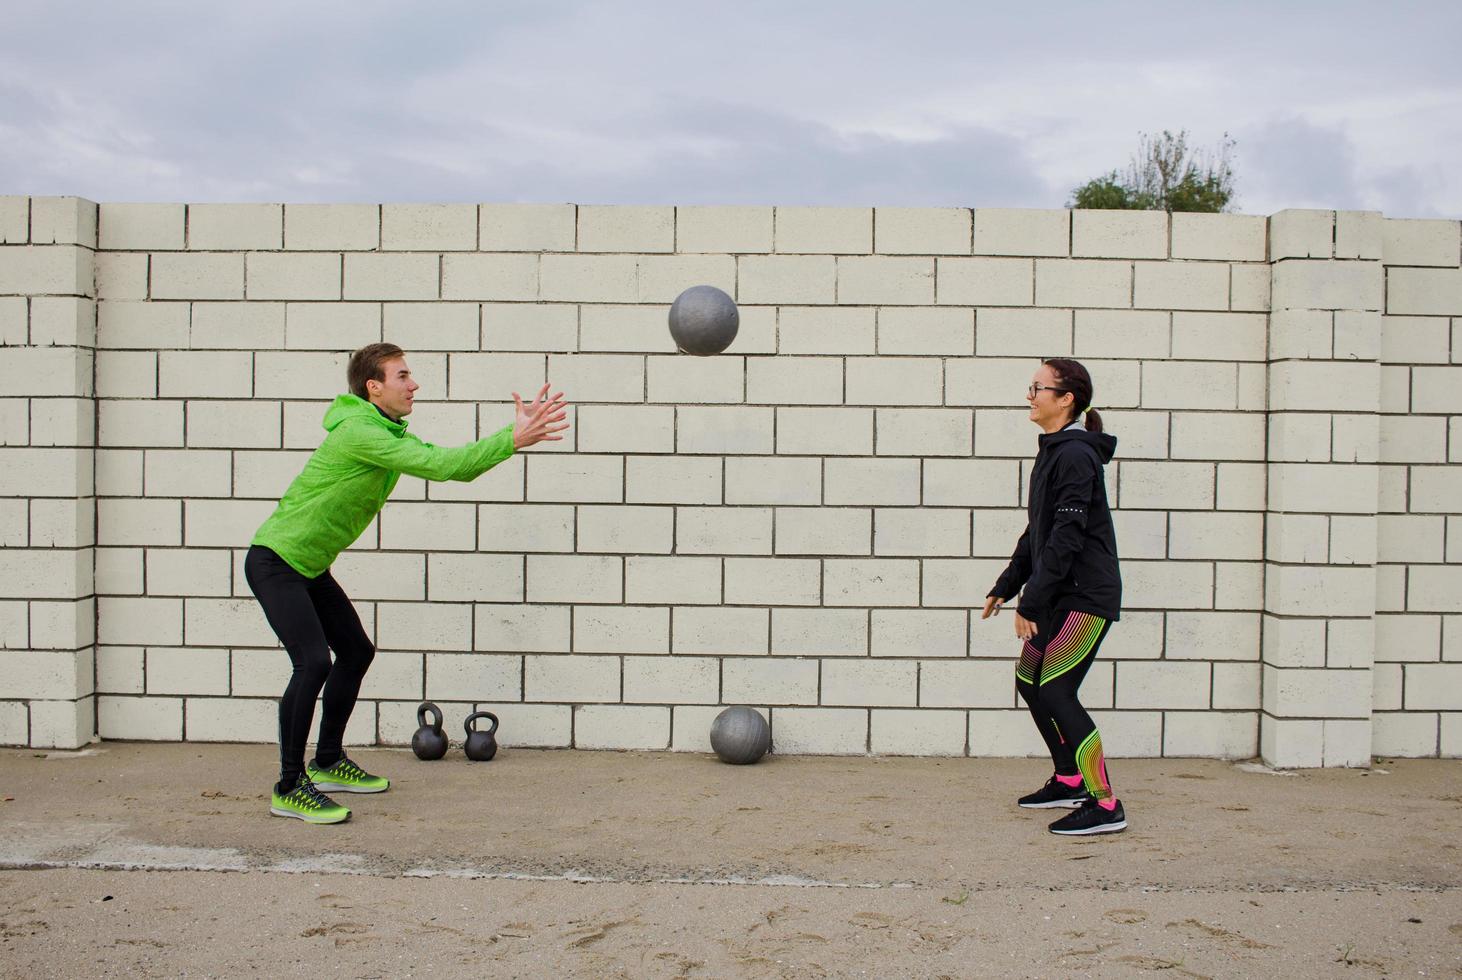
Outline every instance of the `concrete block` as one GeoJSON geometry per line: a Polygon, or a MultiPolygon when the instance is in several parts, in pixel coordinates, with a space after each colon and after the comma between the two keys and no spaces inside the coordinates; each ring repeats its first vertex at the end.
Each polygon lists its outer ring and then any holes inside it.
{"type": "Polygon", "coordinates": [[[580,553],[607,552],[634,553],[669,553],[674,547],[674,509],[666,507],[597,506],[584,505],[578,508],[576,551],[580,553]]]}
{"type": "Polygon", "coordinates": [[[974,423],[973,414],[967,409],[921,409],[881,408],[876,411],[876,452],[880,455],[909,456],[967,456],[971,453],[974,423]]]}
{"type": "Polygon", "coordinates": [[[1122,464],[1120,472],[1121,506],[1127,509],[1211,509],[1214,504],[1214,464],[1198,462],[1153,462],[1127,461],[1122,464]]]}
{"type": "Polygon", "coordinates": [[[1123,563],[1124,595],[1124,606],[1137,609],[1206,609],[1213,607],[1214,566],[1206,562],[1156,562],[1128,561],[1123,563]]]}
{"type": "Polygon", "coordinates": [[[1264,566],[1257,562],[1217,562],[1214,569],[1214,607],[1220,609],[1239,609],[1250,610],[1263,608],[1264,566]]]}
{"type": "Polygon", "coordinates": [[[1382,354],[1382,315],[1375,311],[1359,311],[1337,310],[1334,315],[1334,356],[1341,359],[1364,360],[1377,360],[1382,354]]]}
{"type": "Polygon", "coordinates": [[[943,401],[942,362],[935,358],[898,357],[849,358],[846,368],[846,401],[851,404],[868,405],[938,405],[943,401]]]}
{"type": "MultiPolygon", "coordinates": [[[[248,448],[271,449],[281,447],[280,405],[276,402],[193,401],[188,403],[186,441],[190,449],[215,448],[244,449],[248,448]]],[[[273,487],[270,492],[274,496],[280,496],[287,485],[273,487]]],[[[103,403],[103,412],[108,411],[107,403],[103,403]]]]}
{"type": "Polygon", "coordinates": [[[1047,757],[1048,750],[1034,726],[1026,709],[1000,711],[996,710],[969,711],[968,754],[973,757],[1047,757]]]}
{"type": "Polygon", "coordinates": [[[663,750],[668,748],[670,739],[670,707],[656,706],[584,705],[574,707],[574,746],[581,749],[640,750],[663,750]]]}
{"type": "Polygon", "coordinates": [[[107,203],[99,204],[98,243],[102,250],[179,250],[185,248],[186,212],[183,204],[107,203]]]}
{"type": "Polygon", "coordinates": [[[1252,560],[1257,561],[1266,558],[1264,544],[1264,515],[1257,513],[1223,513],[1175,512],[1170,515],[1169,538],[1169,557],[1179,559],[1252,560]]]}
{"type": "Polygon", "coordinates": [[[1038,210],[981,208],[974,211],[973,252],[978,255],[1063,256],[1070,254],[1071,212],[1064,210],[1038,210]]]}
{"type": "Polygon", "coordinates": [[[1172,331],[1172,357],[1184,359],[1235,361],[1264,361],[1266,357],[1267,317],[1258,313],[1221,313],[1179,312],[1173,314],[1172,331]]]}
{"type": "Polygon", "coordinates": [[[225,597],[231,595],[232,555],[228,550],[184,549],[148,549],[145,560],[148,594],[154,596],[212,596],[225,597]]]}
{"type": "MultiPolygon", "coordinates": [[[[95,488],[97,494],[111,496],[132,496],[141,495],[143,490],[143,453],[139,450],[98,450],[94,453],[95,465],[95,488]]],[[[76,491],[74,483],[70,492],[74,495],[76,491]]]]}
{"type": "Polygon", "coordinates": [[[954,707],[963,708],[1009,708],[1014,706],[1016,698],[1013,669],[1009,663],[983,660],[921,661],[919,675],[919,705],[924,708],[954,707]]]}
{"type": "MultiPolygon", "coordinates": [[[[1371,362],[1313,361],[1285,361],[1269,365],[1271,411],[1343,411],[1347,409],[1364,411],[1367,407],[1378,403],[1380,387],[1379,366],[1371,362]]],[[[1456,373],[1462,378],[1462,369],[1456,373]]]]}
{"type": "Polygon", "coordinates": [[[1338,211],[1336,215],[1335,232],[1335,259],[1355,259],[1382,260],[1383,218],[1380,212],[1370,211],[1338,211]]]}
{"type": "Polygon", "coordinates": [[[1324,763],[1324,722],[1320,720],[1292,720],[1277,718],[1268,714],[1260,714],[1260,756],[1266,764],[1279,768],[1318,768],[1324,763]]]}
{"type": "Polygon", "coordinates": [[[868,726],[868,711],[864,709],[830,708],[776,708],[771,711],[774,752],[789,755],[861,755],[867,752],[868,726]]]}
{"type": "Polygon", "coordinates": [[[567,204],[484,204],[479,207],[480,248],[486,251],[567,252],[575,249],[577,229],[577,207],[567,204]]]}
{"type": "Polygon", "coordinates": [[[816,606],[820,603],[822,595],[821,562],[815,559],[781,558],[727,558],[724,562],[724,603],[740,605],[816,606]]]}
{"type": "Polygon", "coordinates": [[[474,303],[387,303],[381,307],[382,338],[410,350],[443,351],[477,351],[481,347],[493,350],[522,350],[573,349],[573,337],[577,329],[577,317],[573,307],[505,305],[484,304],[484,310],[474,303]],[[479,316],[492,327],[484,327],[479,341],[479,316]],[[567,313],[567,331],[556,329],[564,318],[567,313]]]}
{"type": "Polygon", "coordinates": [[[722,602],[722,578],[721,559],[713,557],[660,556],[632,556],[624,559],[624,601],[631,603],[716,604],[722,602]]]}
{"type": "Polygon", "coordinates": [[[521,696],[521,658],[517,656],[496,656],[477,654],[426,653],[425,658],[425,697],[435,700],[494,700],[517,701],[521,696]]]}
{"type": "Polygon", "coordinates": [[[1070,310],[1047,309],[982,309],[976,313],[976,354],[981,357],[1045,357],[1069,355],[1072,349],[1072,314],[1070,310]]]}
{"type": "Polygon", "coordinates": [[[584,555],[529,555],[526,559],[526,595],[529,602],[586,602],[617,603],[624,601],[624,573],[622,560],[616,557],[584,555]]]}
{"type": "Polygon", "coordinates": [[[1077,210],[1072,212],[1071,254],[1078,257],[1167,259],[1168,255],[1168,216],[1167,212],[1135,211],[1077,210]]]}
{"type": "Polygon", "coordinates": [[[1261,686],[1262,666],[1258,663],[1219,662],[1213,665],[1213,675],[1212,708],[1217,709],[1242,710],[1256,710],[1260,707],[1262,698],[1261,686]]]}
{"type": "Polygon", "coordinates": [[[1433,512],[1452,513],[1456,511],[1456,502],[1462,498],[1462,471],[1449,467],[1411,467],[1410,510],[1418,512],[1433,512]]]}
{"type": "Polygon", "coordinates": [[[1252,712],[1167,713],[1164,729],[1162,753],[1164,757],[1195,757],[1229,759],[1247,759],[1257,755],[1259,742],[1258,714],[1252,712]]]}
{"type": "Polygon", "coordinates": [[[1451,360],[1451,331],[1448,319],[1438,317],[1380,316],[1380,360],[1387,363],[1434,363],[1445,364],[1451,360]]]}
{"type": "Polygon", "coordinates": [[[870,455],[873,451],[873,432],[874,410],[867,408],[807,408],[787,407],[777,409],[777,453],[792,455],[870,455]]]}
{"type": "Polygon", "coordinates": [[[1235,409],[1238,401],[1237,373],[1233,364],[1186,361],[1149,361],[1142,364],[1142,406],[1149,408],[1207,409],[1235,409]]]}
{"type": "Polygon", "coordinates": [[[1170,660],[1216,661],[1257,659],[1260,651],[1260,614],[1251,612],[1175,612],[1167,613],[1165,655],[1170,660]]]}
{"type": "Polygon", "coordinates": [[[1309,258],[1330,259],[1333,253],[1335,212],[1324,210],[1300,209],[1286,209],[1275,214],[1269,220],[1270,249],[1269,260],[1273,262],[1291,258],[1309,258]]]}
{"type": "Polygon", "coordinates": [[[1325,310],[1275,310],[1269,319],[1269,359],[1275,361],[1289,358],[1304,359],[1329,359],[1333,354],[1333,314],[1325,310]]]}
{"type": "Polygon", "coordinates": [[[89,492],[92,482],[92,455],[89,450],[80,448],[0,448],[0,497],[31,497],[48,496],[72,498],[89,492]]]}
{"type": "Polygon", "coordinates": [[[965,509],[942,509],[916,508],[912,509],[881,509],[877,510],[873,537],[874,554],[893,556],[903,555],[925,557],[938,555],[955,556],[968,556],[971,537],[971,514],[965,509]]]}
{"type": "Polygon", "coordinates": [[[258,645],[261,638],[269,638],[271,632],[261,608],[252,596],[238,598],[189,597],[183,600],[184,643],[194,646],[243,646],[258,645]]]}
{"type": "Polygon", "coordinates": [[[585,452],[620,452],[669,453],[675,450],[675,408],[668,406],[620,406],[588,405],[580,408],[576,414],[578,449],[585,452]]]}
{"type": "Polygon", "coordinates": [[[98,692],[104,694],[141,694],[144,690],[144,650],[140,648],[114,647],[101,647],[96,650],[96,684],[98,692]]]}
{"type": "Polygon", "coordinates": [[[1377,517],[1377,548],[1379,562],[1443,562],[1443,548],[1446,537],[1446,520],[1443,516],[1384,514],[1377,517]]]}
{"type": "Polygon", "coordinates": [[[667,206],[579,206],[578,211],[578,230],[577,247],[580,252],[675,252],[675,208],[667,206]]]}
{"type": "MultiPolygon", "coordinates": [[[[645,400],[644,358],[630,355],[596,354],[549,355],[547,365],[547,375],[556,389],[566,392],[580,404],[588,402],[640,402],[645,400]]],[[[457,355],[453,360],[463,357],[472,355],[457,355]]],[[[526,360],[530,355],[519,355],[526,360]]]]}
{"type": "Polygon", "coordinates": [[[959,607],[966,608],[982,606],[988,589],[1006,565],[1006,561],[999,559],[947,559],[927,558],[923,563],[921,604],[925,607],[959,607]]]}
{"type": "Polygon", "coordinates": [[[734,257],[722,255],[646,255],[637,258],[638,298],[643,303],[672,303],[686,287],[686,283],[702,283],[719,288],[736,298],[736,263],[734,257]]]}
{"type": "Polygon", "coordinates": [[[1025,530],[1028,521],[1026,511],[1024,507],[1017,509],[984,509],[972,516],[973,526],[973,550],[976,555],[1007,559],[1021,533],[1025,530]]]}
{"type": "Polygon", "coordinates": [[[1439,756],[1443,758],[1456,758],[1462,755],[1462,714],[1454,713],[1442,713],[1440,717],[1440,737],[1439,756]]]}
{"type": "Polygon", "coordinates": [[[1412,369],[1412,412],[1456,413],[1459,408],[1457,396],[1458,385],[1462,383],[1462,366],[1437,367],[1419,366],[1412,369]]]}
{"type": "Polygon", "coordinates": [[[624,500],[624,459],[617,456],[575,456],[534,455],[526,461],[527,497],[530,501],[600,503],[617,503],[624,500]]]}
{"type": "Polygon", "coordinates": [[[1288,514],[1274,513],[1266,516],[1266,529],[1265,556],[1268,560],[1284,563],[1326,564],[1329,552],[1329,515],[1288,514]]]}
{"type": "Polygon", "coordinates": [[[1408,573],[1406,598],[1408,610],[1436,612],[1462,612],[1462,575],[1462,565],[1411,565],[1408,573]]]}
{"type": "Polygon", "coordinates": [[[478,606],[475,611],[474,636],[474,650],[488,652],[522,652],[567,653],[570,648],[570,610],[564,606],[491,604],[478,606]]]}
{"type": "Polygon", "coordinates": [[[256,249],[265,250],[279,250],[283,244],[283,206],[278,204],[193,204],[188,207],[188,248],[192,250],[215,251],[256,249]]]}
{"type": "Polygon", "coordinates": [[[874,754],[932,756],[964,756],[967,734],[966,712],[961,711],[949,711],[878,709],[871,711],[870,749],[874,754]]]}
{"type": "Polygon", "coordinates": [[[267,699],[218,698],[190,697],[185,700],[184,740],[198,742],[266,742],[278,736],[278,712],[276,702],[267,699]]]}
{"type": "MultiPolygon", "coordinates": [[[[331,253],[251,253],[246,254],[246,295],[251,300],[339,300],[342,296],[342,263],[340,255],[331,253]]],[[[375,339],[379,339],[379,308],[375,308],[377,331],[375,339]]]]}
{"type": "Polygon", "coordinates": [[[785,253],[813,253],[858,254],[871,252],[873,248],[873,208],[795,207],[777,207],[775,211],[775,251],[785,253]]]}
{"type": "Polygon", "coordinates": [[[439,298],[441,258],[434,254],[394,254],[346,253],[343,262],[343,287],[341,298],[348,300],[434,300],[439,298]]]}
{"type": "MultiPolygon", "coordinates": [[[[382,316],[380,304],[371,303],[313,303],[288,303],[286,314],[286,347],[295,350],[326,350],[331,351],[352,350],[382,340],[382,316]]],[[[412,362],[418,361],[418,356],[412,355],[412,362]]]]}
{"type": "Polygon", "coordinates": [[[837,270],[836,259],[829,255],[747,255],[738,257],[738,302],[752,304],[830,304],[836,302],[837,270]]]}
{"type": "Polygon", "coordinates": [[[682,454],[766,454],[774,450],[774,412],[772,408],[683,406],[675,409],[675,449],[682,454]]]}
{"type": "MultiPolygon", "coordinates": [[[[565,306],[555,307],[536,307],[512,306],[506,308],[513,311],[533,309],[562,309],[574,314],[572,325],[580,337],[577,347],[564,345],[562,349],[592,352],[641,352],[674,353],[675,347],[667,328],[665,310],[659,307],[598,305],[587,305],[582,307],[565,306]]],[[[746,330],[748,310],[741,309],[742,325],[738,332],[737,345],[741,350],[742,335],[746,330]]],[[[550,349],[535,341],[529,341],[520,349],[535,350],[550,349]]]]}
{"type": "Polygon", "coordinates": [[[1271,267],[1267,264],[1237,264],[1230,266],[1230,309],[1237,311],[1269,311],[1271,307],[1271,290],[1272,278],[1271,267]]]}
{"type": "Polygon", "coordinates": [[[1018,462],[1010,460],[968,459],[925,459],[923,463],[923,495],[921,503],[927,506],[957,506],[961,507],[1016,506],[1020,504],[1020,468],[1018,462]]]}
{"type": "Polygon", "coordinates": [[[1377,467],[1361,464],[1274,463],[1269,465],[1269,490],[1270,508],[1275,511],[1368,514],[1375,512],[1378,483],[1377,467]],[[1343,470],[1346,478],[1338,479],[1343,470]]]}
{"type": "Polygon", "coordinates": [[[773,522],[771,508],[681,507],[676,510],[676,552],[683,555],[710,554],[771,554],[773,549],[773,522]]]}
{"type": "Polygon", "coordinates": [[[75,197],[31,197],[30,202],[30,243],[35,245],[60,244],[78,245],[90,249],[97,249],[97,204],[75,197]]]}
{"type": "Polygon", "coordinates": [[[625,462],[624,501],[634,503],[721,504],[722,461],[715,457],[674,457],[630,457],[625,462]]]}
{"type": "Polygon", "coordinates": [[[149,646],[154,645],[178,645],[182,644],[183,604],[182,599],[168,599],[117,597],[103,597],[98,599],[99,641],[109,645],[149,646]]]}
{"type": "Polygon", "coordinates": [[[709,608],[681,607],[674,610],[672,651],[676,654],[765,655],[769,650],[769,609],[719,607],[709,608]]]}
{"type": "Polygon", "coordinates": [[[1209,707],[1210,698],[1211,666],[1205,662],[1192,663],[1152,661],[1148,662],[1124,662],[1117,665],[1116,702],[1117,708],[1154,709],[1205,709],[1209,707]]]}
{"type": "MultiPolygon", "coordinates": [[[[1176,460],[1221,459],[1262,461],[1265,457],[1265,415],[1255,412],[1236,413],[1214,412],[1174,412],[1171,416],[1172,441],[1171,456],[1176,460]]],[[[1315,436],[1318,441],[1301,438],[1302,452],[1311,453],[1318,447],[1322,459],[1328,459],[1328,417],[1324,416],[1270,415],[1271,426],[1283,420],[1318,420],[1326,432],[1300,432],[1301,437],[1315,436]]],[[[1124,443],[1129,442],[1130,420],[1125,414],[1108,422],[1109,430],[1122,433],[1124,443]]],[[[1131,459],[1138,454],[1124,445],[1123,459],[1131,459]]],[[[1273,437],[1276,430],[1271,429],[1270,458],[1275,458],[1273,437]]]]}
{"type": "Polygon", "coordinates": [[[1176,259],[1201,259],[1244,262],[1264,262],[1266,258],[1266,235],[1268,222],[1264,216],[1253,215],[1190,213],[1175,213],[1171,215],[1172,229],[1172,257],[1176,259]]]}
{"type": "Polygon", "coordinates": [[[416,549],[451,551],[472,550],[476,541],[476,507],[466,503],[416,502],[398,502],[384,512],[380,518],[381,548],[401,550],[416,549]]]}
{"type": "Polygon", "coordinates": [[[441,261],[441,295],[445,299],[499,301],[534,301],[539,296],[539,262],[537,254],[503,253],[445,254],[441,261]]]}
{"type": "Polygon", "coordinates": [[[102,697],[97,698],[98,714],[98,733],[102,739],[150,741],[180,741],[183,736],[183,699],[166,697],[102,697]]]}
{"type": "Polygon", "coordinates": [[[477,209],[474,205],[451,204],[385,204],[380,209],[380,248],[389,251],[471,251],[477,247],[477,209]]]}
{"type": "MultiPolygon", "coordinates": [[[[155,341],[155,347],[180,347],[249,350],[272,350],[284,347],[285,331],[285,305],[280,303],[205,303],[193,303],[190,326],[183,304],[127,304],[103,303],[99,305],[99,330],[104,331],[108,313],[113,313],[125,307],[140,313],[145,310],[161,310],[169,313],[167,341],[155,341]]],[[[104,346],[147,347],[144,336],[137,336],[135,342],[108,344],[104,346]]],[[[135,327],[129,322],[127,332],[134,335],[147,327],[135,327]]]]}
{"type": "Polygon", "coordinates": [[[1026,306],[1034,303],[1034,265],[1032,259],[987,257],[955,258],[940,257],[936,261],[936,303],[964,306],[1026,306]]]}
{"type": "Polygon", "coordinates": [[[24,296],[0,297],[0,343],[7,347],[20,347],[29,344],[28,308],[30,300],[24,296]]]}
{"type": "Polygon", "coordinates": [[[151,295],[154,300],[238,300],[245,298],[245,257],[243,253],[203,253],[199,254],[155,253],[151,260],[151,295]]]}
{"type": "Polygon", "coordinates": [[[229,651],[222,649],[163,647],[147,649],[146,654],[146,682],[148,695],[230,695],[230,678],[229,651]]]}
{"type": "MultiPolygon", "coordinates": [[[[29,343],[36,346],[95,347],[97,311],[96,301],[81,297],[52,297],[38,296],[30,299],[30,320],[29,343]]],[[[24,300],[19,300],[18,312],[22,325],[24,320],[24,300]]]]}
{"type": "MultiPolygon", "coordinates": [[[[709,705],[679,705],[672,707],[672,751],[710,753],[709,730],[716,716],[725,708],[721,704],[709,705]]],[[[758,709],[766,717],[767,709],[758,709]]]]}
{"type": "Polygon", "coordinates": [[[1438,756],[1438,715],[1429,713],[1395,712],[1378,712],[1372,715],[1372,751],[1379,756],[1410,758],[1428,758],[1438,756]]]}
{"type": "Polygon", "coordinates": [[[5,696],[14,699],[70,701],[92,694],[95,682],[92,650],[56,649],[16,650],[0,650],[0,666],[7,677],[5,696]]]}
{"type": "Polygon", "coordinates": [[[0,195],[0,244],[25,244],[29,239],[30,198],[24,196],[0,195]]]}
{"type": "Polygon", "coordinates": [[[933,303],[935,295],[935,261],[929,258],[878,256],[839,257],[837,261],[837,294],[839,303],[855,303],[922,306],[933,303]]]}
{"type": "Polygon", "coordinates": [[[876,348],[876,315],[874,309],[861,307],[840,307],[828,309],[794,307],[781,309],[779,313],[779,354],[804,354],[822,356],[837,354],[873,354],[876,348]]]}
{"type": "Polygon", "coordinates": [[[375,634],[377,644],[383,649],[411,651],[429,650],[438,651],[464,651],[473,648],[472,608],[464,604],[405,602],[380,602],[376,608],[377,624],[375,634]]]}
{"type": "Polygon", "coordinates": [[[670,652],[670,609],[662,607],[594,607],[580,606],[573,611],[573,646],[576,653],[666,654],[670,652]]]}
{"type": "Polygon", "coordinates": [[[93,702],[90,697],[78,700],[34,700],[29,703],[30,745],[40,748],[76,749],[93,740],[95,728],[93,702]]]}
{"type": "Polygon", "coordinates": [[[1373,736],[1370,717],[1362,720],[1348,720],[1326,719],[1323,726],[1324,735],[1323,766],[1328,767],[1344,767],[1367,768],[1371,767],[1373,736]]]}
{"type": "Polygon", "coordinates": [[[785,656],[866,656],[869,650],[869,617],[867,611],[855,609],[812,609],[778,608],[771,611],[771,653],[785,656]]]}
{"type": "Polygon", "coordinates": [[[1222,264],[1178,261],[1156,262],[1137,261],[1135,265],[1132,307],[1143,309],[1194,310],[1226,310],[1229,306],[1229,267],[1222,264]]]}
{"type": "Polygon", "coordinates": [[[669,704],[714,704],[719,700],[720,662],[714,657],[626,657],[624,663],[624,699],[629,702],[669,704]]]}
{"type": "Polygon", "coordinates": [[[180,545],[182,541],[182,505],[180,500],[146,499],[104,499],[97,501],[98,540],[101,545],[180,545]]]}
{"type": "MultiPolygon", "coordinates": [[[[518,353],[453,353],[448,355],[449,379],[447,393],[449,398],[476,401],[487,399],[510,401],[513,390],[530,396],[546,381],[546,360],[542,354],[518,353]]],[[[572,392],[576,400],[583,400],[585,394],[565,385],[561,377],[554,377],[555,389],[572,392]]],[[[610,369],[639,368],[640,359],[624,359],[628,362],[603,365],[610,369]]],[[[573,362],[568,359],[559,359],[557,364],[562,374],[573,362]]],[[[591,392],[588,400],[601,401],[603,392],[591,392]]],[[[634,388],[642,392],[642,380],[637,379],[634,388]]],[[[570,381],[581,380],[573,376],[570,381]]]]}
{"type": "Polygon", "coordinates": [[[630,255],[571,255],[543,254],[540,259],[540,299],[545,301],[633,303],[638,301],[637,257],[630,255]]]}
{"type": "Polygon", "coordinates": [[[970,253],[972,237],[972,211],[967,208],[921,208],[881,207],[874,210],[874,251],[885,254],[939,255],[943,254],[966,255],[970,253]]]}
{"type": "MultiPolygon", "coordinates": [[[[912,658],[949,657],[964,657],[967,651],[968,635],[967,617],[964,610],[942,609],[874,609],[871,614],[871,656],[876,657],[912,658]]],[[[834,584],[829,573],[829,594],[833,592],[834,584]]]]}
{"type": "Polygon", "coordinates": [[[870,553],[872,540],[872,513],[866,509],[844,508],[779,508],[777,512],[776,552],[780,555],[866,555],[870,553]]]}
{"type": "Polygon", "coordinates": [[[722,661],[721,698],[727,703],[790,705],[811,705],[817,703],[818,689],[819,661],[812,659],[768,657],[730,658],[722,661]]]}
{"type": "Polygon", "coordinates": [[[769,459],[737,458],[730,456],[725,463],[725,502],[729,505],[753,505],[757,503],[780,503],[784,505],[804,505],[822,502],[822,459],[799,459],[789,458],[769,459]]]}
{"type": "Polygon", "coordinates": [[[107,447],[126,446],[137,447],[160,446],[180,446],[184,445],[183,426],[183,402],[105,401],[99,404],[98,444],[107,447]]]}
{"type": "Polygon", "coordinates": [[[524,597],[524,561],[519,555],[447,554],[430,554],[427,558],[427,598],[442,602],[504,602],[521,601],[524,597]]]}
{"type": "Polygon", "coordinates": [[[957,309],[888,307],[877,311],[877,352],[886,355],[971,355],[974,347],[973,310],[957,309]]]}
{"type": "Polygon", "coordinates": [[[1263,669],[1263,707],[1266,714],[1278,718],[1311,717],[1336,718],[1368,718],[1370,714],[1372,688],[1369,670],[1291,669],[1265,665],[1263,669]]]}
{"type": "Polygon", "coordinates": [[[1336,616],[1353,615],[1356,609],[1367,609],[1375,589],[1375,572],[1367,567],[1315,566],[1286,566],[1270,565],[1266,573],[1265,609],[1283,615],[1310,616],[1336,616]]]}
{"type": "Polygon", "coordinates": [[[509,552],[570,552],[574,550],[574,508],[564,505],[503,504],[483,504],[478,507],[478,527],[482,550],[509,552]]]}
{"type": "Polygon", "coordinates": [[[1462,254],[1462,227],[1457,220],[1383,219],[1381,231],[1383,263],[1387,266],[1431,266],[1456,267],[1462,254]]]}
{"type": "Polygon", "coordinates": [[[1381,264],[1376,262],[1306,261],[1287,261],[1273,266],[1272,304],[1276,308],[1339,310],[1381,310],[1383,297],[1389,296],[1387,313],[1423,313],[1427,311],[1411,309],[1406,299],[1407,286],[1397,282],[1396,273],[1417,272],[1427,270],[1395,270],[1388,284],[1381,264]]]}
{"type": "Polygon", "coordinates": [[[646,400],[654,402],[669,402],[677,404],[714,403],[736,403],[744,400],[746,384],[744,359],[730,356],[691,358],[675,355],[646,357],[646,400]]]}
{"type": "Polygon", "coordinates": [[[87,397],[91,396],[91,352],[63,347],[15,347],[5,349],[4,361],[0,363],[0,382],[8,396],[60,396],[87,397]]]}
{"type": "Polygon", "coordinates": [[[773,208],[758,206],[683,206],[676,208],[676,251],[680,253],[769,253],[773,248],[773,208]]]}
{"type": "Polygon", "coordinates": [[[1330,518],[1330,540],[1329,559],[1332,564],[1351,564],[1374,565],[1376,560],[1377,540],[1376,518],[1369,515],[1355,516],[1335,515],[1330,518]]]}
{"type": "Polygon", "coordinates": [[[1172,314],[1165,311],[1097,310],[1077,309],[1074,315],[1074,354],[1078,357],[1162,358],[1169,356],[1172,314]]]}
{"type": "Polygon", "coordinates": [[[917,606],[919,601],[919,570],[917,561],[908,559],[830,559],[824,562],[824,603],[830,606],[917,606]]]}
{"type": "Polygon", "coordinates": [[[94,270],[91,251],[77,246],[50,245],[46,246],[18,246],[5,249],[5,262],[0,265],[0,294],[32,296],[45,295],[94,296],[94,270]]]}
{"type": "Polygon", "coordinates": [[[212,397],[249,398],[253,388],[253,358],[245,351],[161,351],[158,356],[158,396],[165,398],[207,398],[212,397]]]}
{"type": "Polygon", "coordinates": [[[284,248],[288,250],[369,251],[377,249],[380,245],[381,206],[372,204],[286,204],[284,208],[284,248]]]}

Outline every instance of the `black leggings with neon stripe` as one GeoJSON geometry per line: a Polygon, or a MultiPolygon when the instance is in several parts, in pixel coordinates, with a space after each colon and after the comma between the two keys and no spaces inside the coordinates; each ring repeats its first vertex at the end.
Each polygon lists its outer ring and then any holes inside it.
{"type": "Polygon", "coordinates": [[[1060,611],[1038,623],[1036,636],[1024,643],[1016,673],[1017,687],[1049,749],[1056,773],[1068,776],[1081,775],[1089,792],[1098,800],[1112,797],[1100,736],[1091,717],[1080,703],[1076,693],[1112,623],[1089,613],[1060,611]]]}

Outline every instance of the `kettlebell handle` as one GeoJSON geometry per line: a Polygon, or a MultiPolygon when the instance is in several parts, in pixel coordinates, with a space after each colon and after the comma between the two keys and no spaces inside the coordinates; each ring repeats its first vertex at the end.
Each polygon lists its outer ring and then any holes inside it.
{"type": "Polygon", "coordinates": [[[428,727],[437,732],[441,732],[444,722],[444,716],[440,708],[434,702],[423,702],[418,709],[417,715],[419,726],[424,728],[428,727]],[[429,712],[434,719],[429,726],[425,718],[429,712]]]}
{"type": "Polygon", "coordinates": [[[491,727],[483,734],[493,735],[499,727],[499,721],[496,715],[487,711],[478,711],[470,714],[466,719],[464,723],[464,732],[469,735],[476,733],[474,722],[481,718],[485,718],[491,720],[491,727]]]}

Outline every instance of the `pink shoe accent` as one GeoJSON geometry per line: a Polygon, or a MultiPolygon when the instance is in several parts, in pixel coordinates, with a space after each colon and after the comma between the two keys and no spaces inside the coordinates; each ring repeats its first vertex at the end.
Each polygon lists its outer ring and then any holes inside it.
{"type": "Polygon", "coordinates": [[[1110,812],[1115,810],[1118,800],[1114,796],[1097,801],[1099,806],[1110,812]]]}
{"type": "Polygon", "coordinates": [[[1055,774],[1056,780],[1065,786],[1074,788],[1083,784],[1083,777],[1080,775],[1069,775],[1055,774]]]}

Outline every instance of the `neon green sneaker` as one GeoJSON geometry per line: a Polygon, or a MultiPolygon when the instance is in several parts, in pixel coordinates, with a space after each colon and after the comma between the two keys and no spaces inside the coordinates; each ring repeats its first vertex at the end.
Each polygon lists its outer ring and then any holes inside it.
{"type": "Polygon", "coordinates": [[[358,793],[377,793],[386,791],[391,786],[388,779],[367,773],[343,754],[336,764],[326,769],[319,768],[313,759],[306,766],[306,776],[320,791],[358,793]]]}
{"type": "Polygon", "coordinates": [[[297,818],[313,824],[332,824],[347,821],[352,814],[349,809],[336,803],[318,789],[308,777],[303,777],[289,793],[281,795],[276,787],[272,793],[270,813],[277,816],[297,818]]]}

